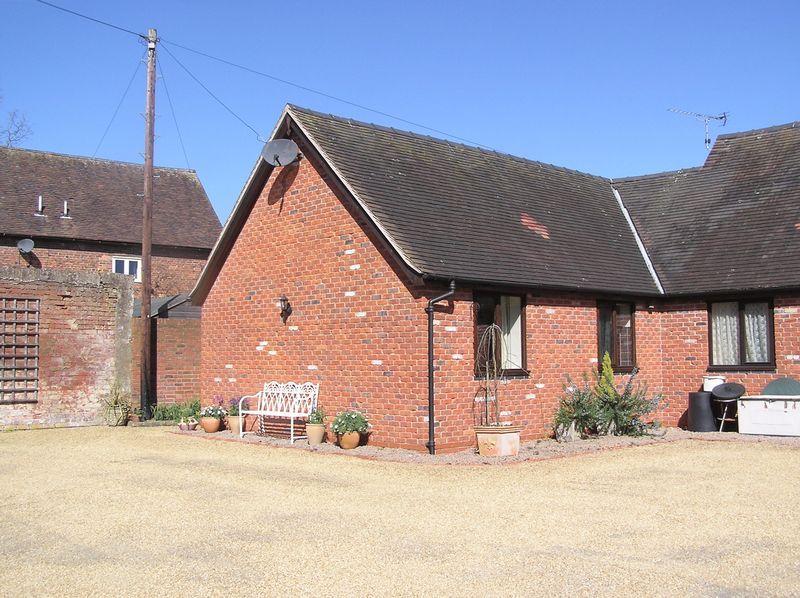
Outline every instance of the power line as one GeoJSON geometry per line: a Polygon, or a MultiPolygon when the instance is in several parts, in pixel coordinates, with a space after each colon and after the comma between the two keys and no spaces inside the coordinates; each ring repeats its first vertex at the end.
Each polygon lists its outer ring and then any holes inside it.
{"type": "Polygon", "coordinates": [[[147,51],[145,50],[137,63],[136,68],[126,87],[122,96],[114,111],[112,116],[105,130],[92,155],[93,159],[96,156],[118,113],[138,73],[145,55],[147,51]]]}
{"type": "Polygon", "coordinates": [[[177,64],[199,85],[226,110],[239,121],[253,132],[254,132],[259,141],[264,141],[259,132],[236,113],[207,87],[184,65],[180,62],[168,48],[162,43],[162,47],[177,64]]]}
{"type": "Polygon", "coordinates": [[[181,132],[179,127],[174,108],[168,89],[166,81],[160,61],[157,64],[167,98],[168,102],[182,150],[186,162],[187,168],[191,168],[188,158],[181,132]]]}
{"type": "MultiPolygon", "coordinates": [[[[376,114],[453,139],[483,148],[492,149],[492,147],[460,136],[413,121],[355,102],[303,85],[230,61],[184,45],[159,38],[162,46],[179,65],[208,93],[230,113],[252,131],[262,140],[258,132],[235,113],[194,76],[168,49],[165,44],[171,45],[232,67],[311,93],[376,114]]],[[[117,25],[53,4],[44,0],[35,0],[39,3],[64,12],[138,37],[145,40],[148,36],[117,25]]]]}
{"type": "Polygon", "coordinates": [[[174,46],[210,59],[245,71],[260,76],[330,99],[398,121],[473,145],[490,149],[494,149],[489,146],[437,129],[379,110],[314,89],[240,64],[170,41],[160,38],[163,47],[167,50],[166,45],[174,46]]]}
{"type": "Polygon", "coordinates": [[[44,0],[35,0],[39,3],[64,12],[117,30],[125,32],[143,39],[147,39],[146,35],[127,29],[123,27],[106,22],[89,16],[51,3],[44,0]]]}

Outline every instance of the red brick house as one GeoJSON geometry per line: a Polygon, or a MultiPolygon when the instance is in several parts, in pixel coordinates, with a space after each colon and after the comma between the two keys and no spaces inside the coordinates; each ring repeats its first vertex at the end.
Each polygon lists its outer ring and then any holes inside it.
{"type": "Polygon", "coordinates": [[[474,445],[476,336],[483,325],[494,322],[504,329],[504,380],[499,393],[502,419],[524,426],[523,439],[548,436],[565,378],[597,367],[599,355],[608,350],[620,374],[638,365],[651,390],[664,392],[669,403],[660,415],[667,425],[678,425],[685,411],[687,392],[697,390],[708,371],[724,371],[730,378],[758,388],[773,377],[800,374],[800,160],[800,129],[792,125],[720,138],[703,168],[615,181],[528,160],[288,106],[272,136],[296,141],[303,159],[290,166],[275,169],[259,158],[191,296],[203,308],[202,399],[254,393],[267,380],[321,382],[320,402],[330,414],[350,407],[366,412],[374,426],[371,443],[423,450],[428,439],[427,304],[454,283],[455,295],[434,307],[435,397],[435,446],[442,451],[474,445]],[[293,311],[284,324],[277,305],[284,295],[293,311]]]}
{"type": "MultiPolygon", "coordinates": [[[[34,269],[125,274],[132,278],[134,298],[140,295],[143,165],[20,149],[0,147],[0,265],[34,269]],[[36,245],[31,253],[21,254],[16,243],[23,238],[31,238],[36,245]]],[[[195,282],[221,229],[219,221],[195,172],[191,170],[156,168],[154,187],[152,273],[155,306],[162,307],[157,328],[158,350],[156,390],[159,401],[186,400],[198,395],[199,355],[199,309],[169,311],[167,307],[178,304],[195,282]]],[[[134,326],[133,394],[138,393],[138,326],[134,326]]]]}

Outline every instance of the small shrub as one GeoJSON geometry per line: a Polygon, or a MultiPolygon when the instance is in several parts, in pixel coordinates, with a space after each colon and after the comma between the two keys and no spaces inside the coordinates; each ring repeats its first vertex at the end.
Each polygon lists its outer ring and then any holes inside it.
{"type": "Polygon", "coordinates": [[[641,436],[652,428],[657,426],[658,422],[650,423],[644,422],[644,417],[657,409],[663,400],[663,395],[657,394],[652,398],[648,398],[647,385],[633,385],[639,370],[635,366],[620,394],[613,382],[613,371],[608,353],[604,355],[602,370],[596,386],[598,420],[597,425],[599,433],[613,435],[641,436]]]}
{"type": "Polygon", "coordinates": [[[645,417],[659,408],[663,400],[663,395],[657,394],[649,399],[646,385],[633,385],[639,370],[635,366],[621,392],[616,388],[614,374],[609,354],[605,352],[600,373],[595,373],[595,386],[590,388],[588,375],[584,374],[582,387],[576,386],[568,376],[564,389],[566,394],[562,398],[554,419],[554,431],[557,439],[565,438],[572,427],[583,437],[594,434],[640,436],[659,425],[657,421],[651,423],[645,422],[645,417]]]}
{"type": "Polygon", "coordinates": [[[152,412],[152,418],[157,421],[173,421],[177,422],[183,419],[187,419],[191,417],[197,417],[200,412],[200,401],[196,399],[185,403],[163,404],[154,405],[152,412]]]}
{"type": "Polygon", "coordinates": [[[332,431],[336,434],[343,434],[347,432],[353,432],[366,433],[369,429],[370,425],[366,417],[358,411],[345,411],[337,415],[331,426],[332,431]]]}
{"type": "Polygon", "coordinates": [[[584,437],[597,433],[598,415],[598,403],[594,391],[590,386],[588,374],[583,373],[583,386],[577,386],[568,375],[564,388],[565,395],[561,398],[559,408],[555,415],[554,429],[556,438],[563,438],[573,425],[577,433],[584,437]]]}

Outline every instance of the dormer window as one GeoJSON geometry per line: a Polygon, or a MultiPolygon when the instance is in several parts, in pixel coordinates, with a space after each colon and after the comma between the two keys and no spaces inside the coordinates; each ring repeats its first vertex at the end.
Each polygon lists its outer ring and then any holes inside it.
{"type": "Polygon", "coordinates": [[[137,258],[114,257],[112,261],[112,271],[115,273],[133,276],[135,282],[141,282],[141,259],[137,258]]]}

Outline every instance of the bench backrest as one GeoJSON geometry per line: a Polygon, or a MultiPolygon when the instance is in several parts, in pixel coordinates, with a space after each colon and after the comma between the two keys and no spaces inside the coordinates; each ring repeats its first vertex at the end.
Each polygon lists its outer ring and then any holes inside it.
{"type": "Polygon", "coordinates": [[[293,382],[281,383],[274,381],[265,384],[258,401],[258,410],[279,415],[285,415],[308,416],[316,407],[319,385],[310,382],[299,384],[293,382]]]}

